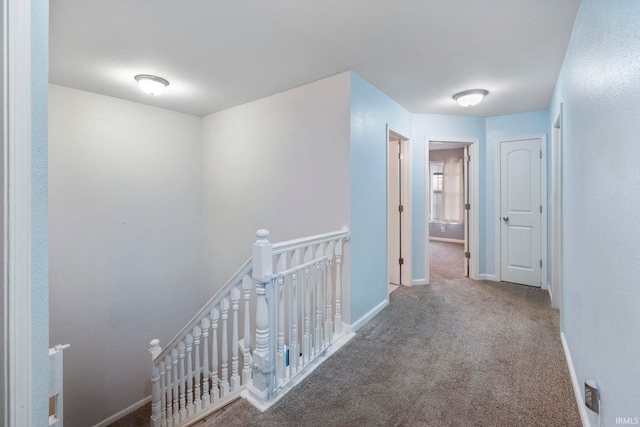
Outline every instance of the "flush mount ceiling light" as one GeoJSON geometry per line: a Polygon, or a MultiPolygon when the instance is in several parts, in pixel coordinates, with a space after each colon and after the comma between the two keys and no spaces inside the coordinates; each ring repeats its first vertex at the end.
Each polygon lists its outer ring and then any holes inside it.
{"type": "Polygon", "coordinates": [[[488,93],[488,91],[483,89],[472,89],[474,90],[469,90],[458,93],[453,96],[453,99],[457,101],[460,106],[466,107],[470,107],[479,104],[488,93]]]}
{"type": "Polygon", "coordinates": [[[150,95],[158,95],[162,93],[169,84],[167,80],[156,76],[150,75],[136,75],[135,79],[138,83],[141,90],[150,95]]]}

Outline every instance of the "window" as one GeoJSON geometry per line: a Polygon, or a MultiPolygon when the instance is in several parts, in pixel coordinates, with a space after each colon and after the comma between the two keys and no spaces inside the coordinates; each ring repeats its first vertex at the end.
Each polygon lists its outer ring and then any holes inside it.
{"type": "Polygon", "coordinates": [[[439,161],[430,162],[431,196],[431,220],[435,221],[454,222],[459,223],[463,222],[463,170],[462,159],[457,160],[439,161]]]}

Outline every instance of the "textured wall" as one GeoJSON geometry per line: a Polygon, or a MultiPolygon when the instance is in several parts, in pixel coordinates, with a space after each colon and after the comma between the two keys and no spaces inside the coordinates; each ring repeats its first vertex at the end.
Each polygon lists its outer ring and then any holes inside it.
{"type": "MultiPolygon", "coordinates": [[[[562,102],[564,111],[563,168],[563,223],[564,251],[562,326],[572,357],[580,389],[585,379],[595,379],[600,386],[602,426],[616,426],[616,417],[640,417],[640,365],[637,361],[640,354],[640,286],[639,251],[640,231],[637,222],[640,205],[640,173],[638,168],[640,124],[639,116],[640,70],[640,2],[632,0],[607,1],[599,0],[583,0],[551,106],[550,120],[555,120],[562,102]]],[[[589,413],[591,426],[597,425],[594,417],[589,413]]]]}
{"type": "Polygon", "coordinates": [[[71,348],[65,351],[65,425],[83,427],[97,423],[150,395],[148,342],[153,337],[167,343],[201,306],[197,291],[200,280],[200,118],[92,93],[50,85],[50,149],[49,178],[50,318],[52,343],[71,343],[71,348]]]}
{"type": "Polygon", "coordinates": [[[407,136],[411,134],[411,114],[394,101],[356,74],[352,74],[351,85],[351,208],[352,230],[351,244],[352,258],[352,281],[351,286],[352,308],[352,324],[387,298],[388,287],[387,242],[387,124],[393,130],[407,136]]]}

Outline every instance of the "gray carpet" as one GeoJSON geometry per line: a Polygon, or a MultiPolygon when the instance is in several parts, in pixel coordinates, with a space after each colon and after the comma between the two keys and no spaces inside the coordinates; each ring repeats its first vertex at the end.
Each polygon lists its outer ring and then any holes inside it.
{"type": "Polygon", "coordinates": [[[198,427],[229,426],[581,426],[559,335],[558,312],[551,308],[547,292],[538,289],[510,284],[469,280],[450,270],[463,261],[450,253],[461,253],[461,245],[438,243],[431,248],[434,261],[443,256],[447,260],[432,262],[431,285],[409,288],[402,287],[391,294],[390,305],[360,330],[354,339],[266,412],[261,413],[245,400],[239,400],[197,424],[198,427]]]}

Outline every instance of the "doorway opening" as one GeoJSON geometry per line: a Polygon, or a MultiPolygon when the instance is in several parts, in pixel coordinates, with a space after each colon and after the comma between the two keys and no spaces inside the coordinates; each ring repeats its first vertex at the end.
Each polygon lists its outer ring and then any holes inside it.
{"type": "Polygon", "coordinates": [[[387,188],[388,226],[388,275],[389,293],[401,286],[411,286],[411,223],[410,182],[410,151],[409,138],[387,128],[388,160],[387,168],[388,172],[387,188]]]}
{"type": "Polygon", "coordinates": [[[426,218],[425,237],[426,276],[428,284],[441,279],[470,277],[477,280],[479,255],[478,234],[479,179],[477,163],[478,159],[478,147],[477,140],[427,138],[425,162],[425,180],[426,218]]]}
{"type": "Polygon", "coordinates": [[[551,166],[552,179],[551,220],[551,283],[550,294],[552,305],[555,309],[560,309],[562,302],[562,253],[563,249],[562,238],[562,201],[563,197],[562,192],[562,135],[563,105],[560,103],[560,111],[555,121],[552,129],[551,166]]]}

